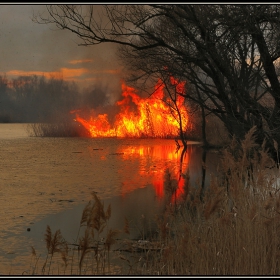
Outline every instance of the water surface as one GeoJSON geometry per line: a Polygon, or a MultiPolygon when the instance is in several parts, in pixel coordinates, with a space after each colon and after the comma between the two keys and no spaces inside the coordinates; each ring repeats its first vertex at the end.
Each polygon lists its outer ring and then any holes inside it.
{"type": "MultiPolygon", "coordinates": [[[[24,266],[29,264],[31,252],[30,246],[44,248],[44,232],[48,223],[53,230],[61,229],[63,236],[69,240],[76,236],[82,211],[85,205],[91,198],[91,192],[95,192],[107,205],[111,204],[113,213],[111,225],[115,227],[122,227],[125,215],[136,228],[142,216],[151,217],[161,212],[162,204],[166,195],[164,187],[164,177],[167,170],[171,174],[173,179],[178,181],[177,197],[183,195],[184,190],[179,188],[184,184],[183,174],[189,169],[192,185],[200,185],[201,179],[201,171],[202,151],[197,143],[190,143],[182,163],[175,140],[152,139],[78,138],[28,137],[25,124],[0,124],[0,200],[2,212],[0,219],[1,236],[0,245],[0,274],[21,274],[24,266]]],[[[210,183],[211,173],[215,172],[218,155],[212,152],[207,158],[206,184],[210,183]]]]}

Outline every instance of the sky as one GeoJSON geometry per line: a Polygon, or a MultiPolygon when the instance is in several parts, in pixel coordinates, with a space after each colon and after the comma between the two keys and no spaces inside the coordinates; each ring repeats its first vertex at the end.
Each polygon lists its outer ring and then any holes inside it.
{"type": "Polygon", "coordinates": [[[109,44],[105,44],[94,46],[78,46],[79,38],[74,34],[66,30],[58,30],[55,26],[40,24],[31,21],[34,13],[42,12],[47,15],[45,4],[30,5],[32,4],[0,4],[0,54],[1,58],[0,75],[5,75],[9,78],[15,78],[21,75],[39,75],[61,77],[65,80],[70,81],[74,81],[82,88],[90,87],[93,83],[101,83],[113,90],[117,87],[120,87],[121,71],[122,67],[116,56],[115,47],[109,44]]]}

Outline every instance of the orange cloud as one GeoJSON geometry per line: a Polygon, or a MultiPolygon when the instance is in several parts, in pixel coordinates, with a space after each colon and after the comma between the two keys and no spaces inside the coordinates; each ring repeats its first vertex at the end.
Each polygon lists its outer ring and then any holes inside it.
{"type": "Polygon", "coordinates": [[[12,70],[5,73],[9,76],[27,76],[36,75],[40,76],[45,75],[45,72],[39,71],[28,71],[16,70],[12,70]]]}
{"type": "Polygon", "coordinates": [[[69,64],[74,64],[89,63],[94,61],[90,59],[86,59],[84,60],[73,60],[69,61],[69,64]]]}
{"type": "Polygon", "coordinates": [[[104,75],[109,75],[109,80],[111,75],[116,75],[121,73],[121,69],[105,69],[101,70],[84,68],[61,68],[57,71],[44,72],[42,71],[34,71],[12,70],[4,73],[6,76],[12,78],[16,78],[20,76],[30,76],[34,75],[39,76],[44,76],[48,78],[62,79],[66,81],[72,81],[82,86],[89,85],[97,81],[101,81],[104,79],[104,75]]]}
{"type": "Polygon", "coordinates": [[[51,77],[55,76],[56,77],[63,77],[64,79],[68,79],[81,77],[81,76],[86,74],[90,75],[103,74],[117,74],[121,72],[121,70],[119,69],[96,70],[90,70],[86,68],[60,68],[60,70],[58,71],[47,72],[39,71],[30,71],[16,70],[12,70],[5,73],[9,76],[29,76],[34,75],[51,77]]]}
{"type": "Polygon", "coordinates": [[[61,74],[62,72],[63,78],[67,79],[77,77],[79,77],[89,72],[89,70],[85,68],[79,68],[75,69],[71,68],[61,68],[60,71],[61,74]]]}
{"type": "Polygon", "coordinates": [[[79,77],[89,72],[89,70],[85,68],[79,68],[75,69],[69,68],[62,68],[58,71],[47,72],[37,71],[32,71],[14,70],[8,71],[6,74],[9,76],[29,76],[34,75],[52,77],[61,77],[66,80],[79,77]]]}

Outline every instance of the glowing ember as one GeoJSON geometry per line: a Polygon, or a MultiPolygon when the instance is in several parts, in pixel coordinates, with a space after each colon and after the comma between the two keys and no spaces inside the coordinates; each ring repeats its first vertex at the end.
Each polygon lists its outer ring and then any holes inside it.
{"type": "MultiPolygon", "coordinates": [[[[107,114],[101,114],[96,117],[91,117],[87,120],[83,118],[75,110],[76,116],[75,120],[85,127],[92,137],[140,137],[161,138],[174,137],[178,136],[180,123],[177,111],[166,104],[173,104],[168,98],[163,101],[164,95],[164,86],[160,81],[155,87],[155,91],[150,98],[142,98],[138,96],[135,89],[122,84],[122,93],[123,99],[115,104],[120,107],[120,112],[116,115],[114,124],[112,125],[109,123],[107,114]]],[[[188,121],[187,110],[183,104],[184,98],[178,95],[176,105],[179,109],[181,114],[183,131],[185,131],[188,121]]],[[[184,83],[176,81],[174,78],[170,78],[171,84],[175,86],[177,93],[184,93],[184,83]]]]}

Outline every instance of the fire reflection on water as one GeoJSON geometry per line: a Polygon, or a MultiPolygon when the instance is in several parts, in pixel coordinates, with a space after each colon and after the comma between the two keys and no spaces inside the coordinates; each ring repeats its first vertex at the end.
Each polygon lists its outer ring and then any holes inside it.
{"type": "MultiPolygon", "coordinates": [[[[172,177],[169,183],[173,183],[174,191],[172,197],[172,201],[179,199],[184,193],[184,185],[185,181],[184,176],[187,170],[189,161],[189,154],[185,152],[182,158],[182,150],[176,150],[175,143],[172,145],[141,146],[123,147],[119,148],[118,152],[123,155],[124,160],[131,158],[138,158],[142,167],[139,169],[138,173],[140,177],[148,176],[150,179],[150,181],[154,188],[157,199],[163,199],[163,198],[168,190],[166,190],[165,186],[167,179],[166,177],[170,174],[172,177]],[[164,162],[162,163],[164,164],[159,167],[154,163],[158,161],[164,162]]],[[[122,195],[132,190],[134,186],[124,181],[122,188],[122,195]]]]}
{"type": "MultiPolygon", "coordinates": [[[[132,215],[132,220],[136,216],[135,211],[140,213],[155,208],[157,202],[164,201],[165,197],[173,201],[186,195],[185,180],[181,174],[185,174],[189,169],[191,185],[201,178],[201,148],[197,145],[189,145],[187,152],[181,162],[181,150],[176,152],[177,145],[174,140],[160,139],[68,138],[28,137],[23,125],[15,124],[2,124],[0,128],[0,145],[1,151],[0,164],[2,168],[0,181],[1,189],[0,200],[3,214],[0,219],[1,236],[0,273],[18,272],[22,273],[23,269],[30,261],[30,246],[34,244],[34,240],[30,239],[30,235],[35,233],[35,226],[46,217],[53,214],[57,219],[56,215],[62,212],[84,204],[90,199],[90,193],[95,190],[102,200],[116,197],[121,198],[115,208],[119,212],[123,211],[132,215]],[[165,179],[169,176],[176,187],[172,196],[168,196],[168,187],[165,179]],[[26,228],[32,229],[27,233],[26,228]]],[[[215,169],[215,162],[212,156],[207,169],[208,177],[211,168],[215,169]]],[[[39,240],[43,239],[45,227],[40,228],[39,240]]],[[[71,215],[71,223],[74,227],[73,220],[71,215]]],[[[58,220],[60,227],[63,223],[58,220]]],[[[116,219],[116,223],[121,220],[116,219]]]]}

